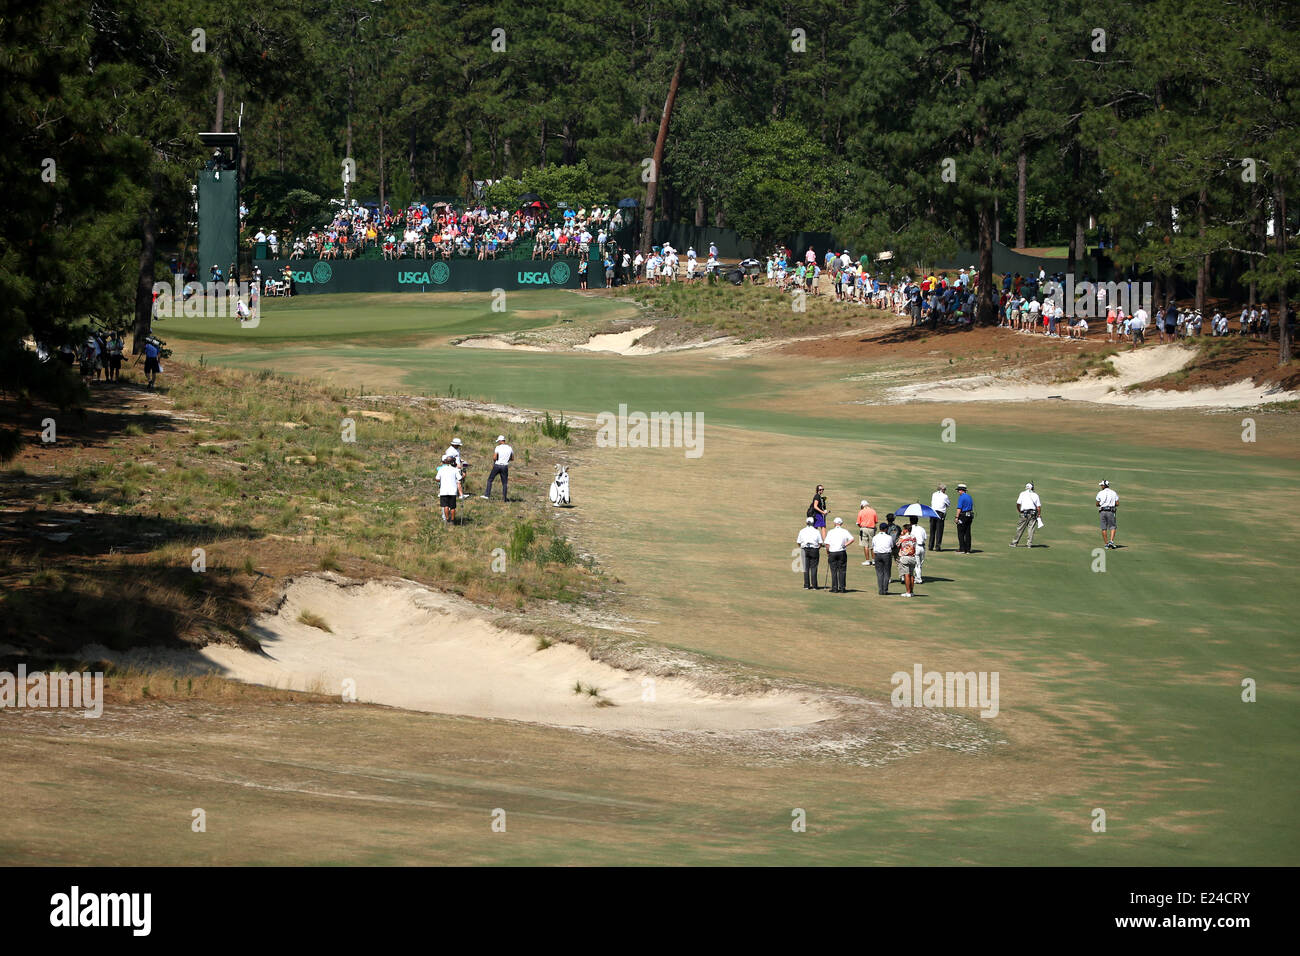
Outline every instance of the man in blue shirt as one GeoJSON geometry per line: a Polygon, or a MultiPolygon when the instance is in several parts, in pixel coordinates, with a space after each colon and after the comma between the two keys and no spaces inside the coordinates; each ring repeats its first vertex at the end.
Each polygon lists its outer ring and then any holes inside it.
{"type": "Polygon", "coordinates": [[[971,553],[971,524],[973,520],[973,500],[964,483],[959,483],[956,488],[959,492],[956,521],[959,545],[957,553],[971,553]]]}
{"type": "Polygon", "coordinates": [[[151,338],[146,340],[144,348],[144,370],[146,377],[148,390],[154,390],[157,373],[161,372],[160,360],[160,350],[156,341],[151,338]]]}

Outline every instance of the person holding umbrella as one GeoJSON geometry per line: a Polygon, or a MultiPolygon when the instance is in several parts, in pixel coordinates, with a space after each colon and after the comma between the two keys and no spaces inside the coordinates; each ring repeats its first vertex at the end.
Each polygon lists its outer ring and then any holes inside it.
{"type": "Polygon", "coordinates": [[[919,584],[923,583],[922,570],[923,563],[927,550],[927,532],[918,519],[905,523],[904,533],[912,535],[916,543],[915,583],[919,584]]]}
{"type": "Polygon", "coordinates": [[[896,517],[914,520],[907,520],[902,534],[911,536],[915,542],[915,556],[914,573],[917,583],[922,583],[922,575],[921,571],[927,544],[927,533],[920,523],[920,519],[929,517],[933,525],[937,512],[929,506],[917,502],[899,508],[895,513],[896,517]]]}
{"type": "Polygon", "coordinates": [[[913,534],[913,524],[908,520],[897,543],[899,557],[900,575],[906,591],[901,596],[908,597],[913,596],[914,581],[918,565],[916,540],[913,534]]]}

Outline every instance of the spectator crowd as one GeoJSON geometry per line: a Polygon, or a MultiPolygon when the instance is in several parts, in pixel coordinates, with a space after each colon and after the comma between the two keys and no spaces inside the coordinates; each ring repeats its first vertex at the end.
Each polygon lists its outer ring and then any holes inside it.
{"type": "Polygon", "coordinates": [[[284,246],[290,259],[351,259],[376,250],[383,259],[447,259],[458,258],[494,259],[516,248],[531,252],[531,259],[586,256],[595,242],[603,253],[612,232],[625,225],[622,211],[610,206],[561,210],[555,217],[542,202],[527,203],[514,210],[480,204],[457,209],[450,204],[417,202],[395,211],[386,203],[382,208],[353,201],[340,207],[329,222],[283,242],[274,230],[258,229],[249,240],[255,247],[263,242],[273,259],[284,246]]]}

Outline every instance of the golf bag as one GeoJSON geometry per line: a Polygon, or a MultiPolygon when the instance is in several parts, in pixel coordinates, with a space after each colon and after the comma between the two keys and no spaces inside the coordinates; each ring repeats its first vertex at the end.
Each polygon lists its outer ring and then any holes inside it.
{"type": "Polygon", "coordinates": [[[553,505],[557,507],[570,505],[570,493],[569,478],[566,466],[561,465],[556,468],[555,478],[549,490],[549,498],[553,505]]]}

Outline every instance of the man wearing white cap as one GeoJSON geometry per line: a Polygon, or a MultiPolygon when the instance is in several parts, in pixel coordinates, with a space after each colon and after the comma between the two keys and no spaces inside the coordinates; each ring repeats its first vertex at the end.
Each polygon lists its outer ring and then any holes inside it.
{"type": "Polygon", "coordinates": [[[1028,528],[1028,547],[1033,548],[1034,533],[1042,512],[1041,500],[1035,492],[1033,483],[1029,482],[1017,498],[1016,505],[1020,516],[1015,539],[1009,545],[1014,548],[1018,546],[1024,532],[1028,528]]]}
{"type": "Polygon", "coordinates": [[[462,442],[458,437],[454,437],[449,446],[443,453],[442,458],[451,457],[455,463],[459,469],[462,465],[461,458],[461,448],[462,442]]]}
{"type": "Polygon", "coordinates": [[[513,455],[513,449],[506,442],[505,435],[499,435],[496,440],[493,463],[488,479],[486,492],[482,497],[490,500],[493,481],[499,475],[501,479],[503,501],[508,501],[508,467],[513,455]]]}
{"type": "Polygon", "coordinates": [[[958,492],[955,520],[958,538],[958,553],[972,553],[972,546],[973,498],[969,493],[967,485],[959,482],[956,487],[958,492]]]}
{"type": "Polygon", "coordinates": [[[809,517],[796,538],[796,544],[801,551],[804,576],[804,589],[820,589],[817,582],[820,553],[823,544],[819,530],[813,527],[813,518],[809,517]]]}
{"type": "MultiPolygon", "coordinates": [[[[459,478],[463,483],[467,463],[461,458],[461,449],[462,443],[460,437],[454,437],[448,447],[443,453],[442,458],[451,458],[457,469],[459,478]]],[[[461,499],[469,496],[466,494],[460,494],[461,499]]]]}
{"type": "Polygon", "coordinates": [[[835,517],[833,529],[826,535],[825,544],[828,554],[828,561],[831,579],[830,593],[846,593],[847,547],[853,543],[853,535],[843,528],[843,518],[835,517]]]}
{"type": "Polygon", "coordinates": [[[1109,549],[1116,549],[1114,538],[1117,530],[1116,515],[1119,497],[1117,493],[1111,488],[1108,480],[1102,480],[1099,484],[1099,492],[1096,497],[1096,501],[1099,513],[1101,533],[1105,547],[1109,549]]]}

